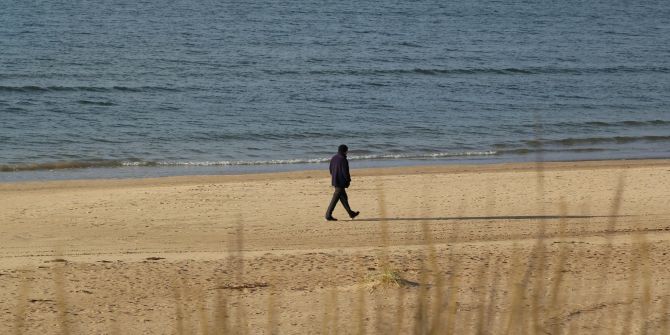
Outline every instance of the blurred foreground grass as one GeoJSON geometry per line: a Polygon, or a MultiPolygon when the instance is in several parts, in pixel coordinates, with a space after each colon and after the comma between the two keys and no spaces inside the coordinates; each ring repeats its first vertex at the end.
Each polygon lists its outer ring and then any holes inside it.
{"type": "MultiPolygon", "coordinates": [[[[566,235],[566,231],[580,230],[570,226],[565,218],[573,214],[564,202],[555,204],[561,219],[558,230],[548,237],[544,221],[528,222],[538,227],[533,246],[514,246],[509,250],[481,255],[475,268],[465,264],[454,248],[459,233],[456,225],[447,243],[434,243],[428,221],[421,223],[422,247],[421,255],[414,260],[419,265],[414,278],[405,278],[399,268],[404,266],[393,260],[393,246],[389,242],[389,223],[386,219],[386,195],[382,183],[378,183],[380,246],[371,266],[358,257],[360,264],[351,264],[352,271],[361,275],[355,289],[342,289],[336,285],[323,290],[321,319],[314,322],[309,333],[338,334],[666,334],[670,331],[668,315],[670,305],[665,281],[654,277],[651,253],[653,248],[643,231],[631,232],[627,243],[615,243],[614,239],[619,211],[624,200],[625,180],[622,175],[612,197],[607,227],[604,233],[605,242],[596,250],[588,250],[589,244],[581,244],[579,234],[566,235]],[[611,278],[614,269],[624,272],[621,278],[611,278]],[[627,266],[619,267],[625,257],[627,266]]],[[[181,279],[174,280],[174,325],[165,325],[165,333],[182,334],[265,334],[298,333],[283,321],[281,306],[285,304],[274,280],[264,283],[248,282],[244,265],[244,219],[239,217],[235,241],[231,241],[226,276],[219,276],[217,285],[226,289],[208,293],[201,287],[194,287],[181,279]],[[242,302],[248,289],[267,287],[267,302],[263,310],[248,310],[242,302]],[[250,326],[250,313],[261,314],[266,320],[265,327],[250,326]]],[[[77,334],[77,318],[68,313],[66,262],[59,262],[53,267],[58,326],[52,331],[62,334],[77,334]]],[[[25,305],[31,290],[31,280],[27,277],[21,280],[15,311],[14,334],[24,334],[29,325],[29,312],[25,305]]],[[[142,333],[139,329],[128,330],[116,322],[106,333],[115,334],[142,333]]],[[[545,193],[542,169],[538,166],[536,186],[539,195],[545,193]]],[[[542,204],[539,215],[544,215],[546,210],[542,204]]]]}

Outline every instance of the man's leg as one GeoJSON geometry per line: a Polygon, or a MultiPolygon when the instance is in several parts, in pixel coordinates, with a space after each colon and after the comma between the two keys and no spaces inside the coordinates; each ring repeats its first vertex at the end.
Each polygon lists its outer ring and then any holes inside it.
{"type": "Polygon", "coordinates": [[[351,209],[348,202],[348,196],[346,192],[345,188],[339,188],[341,191],[339,195],[339,199],[341,202],[343,206],[350,216],[352,216],[354,212],[351,209]]]}
{"type": "Polygon", "coordinates": [[[326,219],[332,218],[332,214],[337,203],[340,199],[341,195],[341,191],[345,189],[341,188],[335,188],[333,195],[325,216],[326,219]]]}

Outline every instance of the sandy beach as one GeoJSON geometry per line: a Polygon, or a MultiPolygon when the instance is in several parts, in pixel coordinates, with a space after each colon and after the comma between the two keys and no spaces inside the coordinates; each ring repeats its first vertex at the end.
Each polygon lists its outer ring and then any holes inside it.
{"type": "Polygon", "coordinates": [[[341,220],[327,223],[323,218],[331,193],[327,170],[229,176],[174,177],[151,179],[54,181],[0,184],[0,334],[176,334],[206,333],[228,329],[247,334],[387,333],[412,333],[420,324],[436,324],[441,333],[471,333],[484,328],[488,333],[516,333],[514,326],[531,333],[648,333],[668,331],[670,226],[670,160],[615,161],[432,166],[353,170],[349,195],[351,206],[362,214],[351,222],[340,205],[333,215],[341,220]],[[402,279],[400,287],[385,285],[376,279],[389,269],[402,279]],[[426,305],[425,319],[418,311],[426,305]]]}

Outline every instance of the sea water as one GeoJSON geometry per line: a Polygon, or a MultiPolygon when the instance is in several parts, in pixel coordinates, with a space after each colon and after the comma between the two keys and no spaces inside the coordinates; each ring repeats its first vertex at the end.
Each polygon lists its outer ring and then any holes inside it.
{"type": "Polygon", "coordinates": [[[0,1],[0,181],[70,178],[144,177],[165,175],[235,173],[315,168],[322,169],[339,144],[347,143],[352,167],[417,164],[472,163],[547,160],[670,158],[670,7],[666,1],[543,1],[254,1],[128,1],[0,1]]]}

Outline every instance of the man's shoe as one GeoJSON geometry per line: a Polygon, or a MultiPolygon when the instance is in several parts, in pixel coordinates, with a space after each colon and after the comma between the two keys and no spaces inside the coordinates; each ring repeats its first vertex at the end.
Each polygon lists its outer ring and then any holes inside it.
{"type": "Polygon", "coordinates": [[[359,215],[360,213],[359,211],[355,211],[354,213],[353,211],[351,215],[350,213],[350,218],[353,219],[359,215]]]}
{"type": "Polygon", "coordinates": [[[326,217],[326,220],[329,221],[338,221],[337,219],[331,216],[332,217],[326,217]]]}

